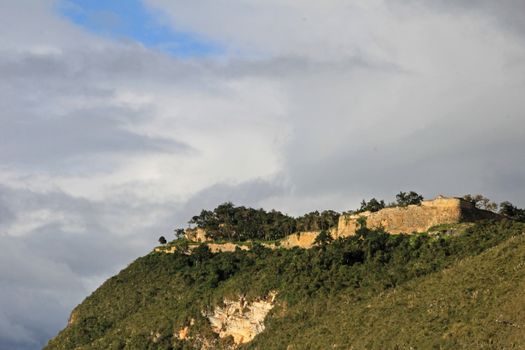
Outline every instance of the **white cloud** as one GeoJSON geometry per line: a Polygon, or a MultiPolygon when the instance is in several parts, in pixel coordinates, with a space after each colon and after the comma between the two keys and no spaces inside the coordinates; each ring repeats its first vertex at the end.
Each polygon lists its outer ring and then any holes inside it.
{"type": "Polygon", "coordinates": [[[180,28],[201,34],[230,48],[232,52],[241,52],[247,55],[269,56],[274,55],[285,55],[305,56],[323,59],[341,55],[348,57],[358,54],[372,57],[384,55],[382,50],[374,45],[375,27],[385,18],[384,7],[381,1],[355,1],[351,2],[335,0],[319,2],[315,1],[238,1],[228,0],[219,2],[206,0],[197,2],[157,0],[148,0],[145,2],[166,12],[174,28],[180,28]]]}
{"type": "MultiPolygon", "coordinates": [[[[114,42],[89,35],[53,12],[54,1],[38,2],[27,0],[0,4],[0,22],[5,30],[0,40],[0,123],[0,222],[2,246],[8,243],[14,253],[3,257],[18,260],[16,253],[28,251],[36,257],[0,270],[8,278],[0,305],[9,305],[10,314],[0,314],[0,338],[13,333],[32,347],[64,325],[67,310],[101,280],[151,248],[160,234],[169,235],[172,228],[183,225],[192,214],[227,200],[246,205],[272,207],[296,214],[315,209],[351,209],[364,197],[391,197],[400,190],[417,190],[427,196],[481,192],[496,200],[508,199],[523,207],[525,168],[525,106],[521,95],[525,82],[525,51],[519,25],[511,31],[483,5],[474,11],[468,6],[419,4],[379,1],[179,1],[147,0],[147,4],[165,12],[167,22],[176,29],[197,33],[230,49],[220,57],[179,59],[146,49],[139,43],[114,42]],[[42,333],[34,332],[44,321],[31,322],[25,305],[15,298],[21,287],[28,297],[58,309],[51,326],[42,333]],[[29,285],[16,278],[16,271],[35,277],[29,285]],[[60,289],[44,284],[47,275],[60,289]],[[65,290],[70,290],[65,303],[60,305],[65,290]]],[[[40,315],[51,314],[40,305],[40,315]]]]}

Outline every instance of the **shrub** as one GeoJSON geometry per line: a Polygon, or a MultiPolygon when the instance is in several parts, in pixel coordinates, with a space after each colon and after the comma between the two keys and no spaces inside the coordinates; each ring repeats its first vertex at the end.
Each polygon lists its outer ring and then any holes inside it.
{"type": "Polygon", "coordinates": [[[407,192],[409,193],[403,192],[401,191],[400,193],[396,195],[396,199],[397,205],[401,206],[416,205],[420,204],[423,199],[423,196],[413,191],[407,192]]]}

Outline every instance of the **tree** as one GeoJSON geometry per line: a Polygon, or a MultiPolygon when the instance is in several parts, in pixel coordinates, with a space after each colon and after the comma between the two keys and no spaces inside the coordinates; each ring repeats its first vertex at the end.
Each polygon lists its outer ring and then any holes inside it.
{"type": "Polygon", "coordinates": [[[476,208],[486,210],[492,211],[496,211],[498,207],[498,205],[482,195],[479,194],[475,195],[468,194],[464,196],[463,195],[463,199],[472,203],[476,208]]]}
{"type": "Polygon", "coordinates": [[[189,252],[190,252],[190,248],[189,243],[186,239],[181,239],[183,240],[178,241],[177,246],[177,250],[185,254],[189,252]]]}
{"type": "Polygon", "coordinates": [[[314,244],[323,247],[330,243],[333,239],[329,232],[326,230],[322,230],[316,237],[314,241],[314,244]]]}
{"type": "Polygon", "coordinates": [[[515,206],[511,203],[507,201],[503,201],[505,202],[500,203],[500,208],[499,213],[513,219],[520,221],[525,222],[525,209],[520,209],[515,206]]]}
{"type": "Polygon", "coordinates": [[[385,204],[384,200],[379,201],[375,198],[371,198],[367,203],[364,199],[361,203],[361,206],[359,210],[359,212],[369,211],[371,212],[375,212],[385,208],[385,204]]]}
{"type": "Polygon", "coordinates": [[[396,195],[396,199],[397,203],[398,206],[419,205],[423,199],[423,196],[413,191],[408,192],[410,193],[403,192],[401,191],[400,193],[396,195]]]}
{"type": "Polygon", "coordinates": [[[195,248],[192,253],[192,255],[197,261],[201,262],[206,260],[212,257],[212,253],[207,244],[201,244],[195,248]]]}
{"type": "MultiPolygon", "coordinates": [[[[331,210],[326,210],[322,212],[315,211],[296,218],[287,215],[275,210],[267,212],[262,209],[257,209],[241,206],[235,206],[232,202],[227,202],[220,205],[212,211],[206,210],[202,210],[200,214],[192,217],[189,223],[205,230],[207,237],[218,240],[237,240],[242,241],[255,239],[264,240],[274,240],[282,238],[295,232],[306,231],[315,231],[326,230],[337,225],[340,214],[331,210]]],[[[176,229],[174,234],[178,235],[176,229]]]]}
{"type": "Polygon", "coordinates": [[[359,217],[358,218],[356,222],[356,229],[355,234],[358,238],[362,239],[366,237],[370,231],[367,227],[367,221],[366,217],[361,217],[363,216],[359,217]]]}
{"type": "Polygon", "coordinates": [[[184,237],[185,233],[185,230],[181,228],[178,228],[174,230],[175,237],[178,239],[179,238],[184,237]]]}
{"type": "Polygon", "coordinates": [[[320,223],[319,225],[321,230],[327,230],[333,227],[337,226],[340,215],[338,212],[331,210],[324,210],[324,211],[320,213],[320,223]]]}
{"type": "Polygon", "coordinates": [[[160,236],[158,240],[159,243],[163,245],[167,243],[167,241],[165,237],[164,236],[160,236]]]}

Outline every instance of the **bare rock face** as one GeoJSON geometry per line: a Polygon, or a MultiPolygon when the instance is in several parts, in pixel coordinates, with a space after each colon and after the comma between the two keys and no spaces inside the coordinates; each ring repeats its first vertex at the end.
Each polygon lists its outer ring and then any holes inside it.
{"type": "Polygon", "coordinates": [[[77,320],[78,316],[78,312],[76,308],[71,312],[67,325],[69,326],[75,324],[77,320]]]}
{"type": "Polygon", "coordinates": [[[181,340],[187,340],[189,337],[189,326],[184,326],[186,327],[181,328],[176,335],[177,338],[181,340]]]}
{"type": "Polygon", "coordinates": [[[249,303],[242,297],[237,300],[224,300],[224,307],[216,307],[213,311],[206,314],[214,332],[218,334],[220,338],[232,336],[236,345],[249,342],[258,334],[262,332],[265,328],[264,323],[265,318],[271,309],[274,308],[276,293],[271,291],[267,297],[249,303]]]}

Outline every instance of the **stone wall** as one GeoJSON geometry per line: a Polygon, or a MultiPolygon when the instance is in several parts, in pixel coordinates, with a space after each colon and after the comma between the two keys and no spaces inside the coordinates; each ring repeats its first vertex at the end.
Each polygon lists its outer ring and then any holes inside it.
{"type": "MultiPolygon", "coordinates": [[[[377,212],[366,212],[340,216],[337,228],[333,228],[330,232],[333,238],[345,237],[354,235],[357,229],[357,220],[361,217],[366,217],[367,228],[377,228],[382,227],[388,232],[394,234],[420,232],[426,232],[433,226],[443,224],[452,224],[464,222],[472,222],[483,219],[502,219],[501,215],[488,211],[478,209],[471,203],[459,198],[448,198],[440,196],[433,200],[422,201],[420,205],[411,205],[404,207],[385,208],[377,212]]],[[[289,249],[296,247],[308,249],[312,247],[319,232],[302,232],[290,235],[281,240],[280,244],[268,243],[263,245],[273,249],[279,247],[289,249]]],[[[234,251],[238,245],[231,243],[213,243],[207,238],[204,230],[199,228],[186,229],[186,238],[193,242],[207,242],[213,252],[234,251]]],[[[247,245],[238,247],[244,250],[248,249],[247,245]]]]}
{"type": "Polygon", "coordinates": [[[185,238],[192,242],[203,242],[212,241],[206,237],[206,233],[204,229],[200,228],[190,228],[185,230],[185,238]]]}
{"type": "Polygon", "coordinates": [[[358,226],[357,221],[360,217],[366,218],[366,223],[368,228],[374,228],[383,227],[388,232],[394,234],[404,233],[425,232],[433,226],[441,224],[450,224],[474,221],[484,219],[499,219],[501,216],[492,212],[478,209],[471,203],[459,198],[451,198],[439,197],[433,200],[424,201],[419,205],[410,205],[406,207],[400,207],[386,208],[376,212],[365,212],[357,214],[347,215],[342,215],[339,219],[337,230],[335,233],[335,238],[354,235],[358,226]]]}
{"type": "Polygon", "coordinates": [[[287,236],[281,240],[280,247],[288,249],[295,247],[303,248],[307,249],[312,247],[317,236],[320,233],[316,231],[312,231],[310,232],[301,232],[287,236]]]}
{"type": "Polygon", "coordinates": [[[234,252],[238,248],[242,250],[249,250],[249,247],[245,245],[236,244],[232,243],[207,243],[208,248],[209,248],[212,253],[225,252],[234,252]]]}

